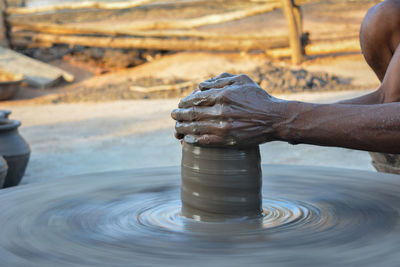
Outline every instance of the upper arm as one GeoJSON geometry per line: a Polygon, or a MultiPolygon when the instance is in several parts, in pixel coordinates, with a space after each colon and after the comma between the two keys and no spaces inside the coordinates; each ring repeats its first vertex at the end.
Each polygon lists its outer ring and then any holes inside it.
{"type": "Polygon", "coordinates": [[[400,102],[400,44],[396,49],[394,54],[391,60],[381,85],[380,90],[383,97],[383,102],[385,103],[396,102],[400,102]]]}

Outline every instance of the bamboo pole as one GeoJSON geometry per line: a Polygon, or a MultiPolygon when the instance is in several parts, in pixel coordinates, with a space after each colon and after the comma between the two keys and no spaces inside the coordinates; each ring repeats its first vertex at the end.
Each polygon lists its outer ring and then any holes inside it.
{"type": "Polygon", "coordinates": [[[303,16],[301,8],[301,6],[295,5],[293,7],[293,11],[296,23],[298,33],[300,34],[300,39],[303,32],[303,16]]]}
{"type": "Polygon", "coordinates": [[[0,0],[0,46],[3,47],[9,47],[8,28],[5,11],[7,7],[7,4],[5,0],[0,0]]]}
{"type": "Polygon", "coordinates": [[[173,51],[188,50],[230,51],[241,51],[264,50],[273,48],[286,47],[289,45],[288,40],[284,39],[254,40],[194,40],[192,39],[186,40],[151,38],[119,37],[93,37],[81,36],[59,35],[55,35],[40,33],[18,32],[12,34],[12,41],[14,45],[20,45],[24,46],[33,42],[59,44],[80,45],[85,46],[100,47],[121,48],[132,49],[169,50],[173,51]]]}
{"type": "Polygon", "coordinates": [[[24,15],[36,13],[51,12],[67,9],[86,9],[91,8],[96,9],[94,8],[101,9],[122,9],[133,8],[145,4],[146,4],[151,2],[155,0],[133,0],[135,1],[112,2],[106,3],[108,2],[84,1],[77,3],[69,3],[54,5],[45,6],[33,8],[19,7],[20,8],[15,7],[11,7],[7,9],[7,14],[24,15]]]}
{"type": "MultiPolygon", "coordinates": [[[[247,17],[272,11],[276,9],[281,7],[281,3],[276,2],[262,5],[258,5],[247,9],[230,12],[219,14],[208,15],[190,19],[181,19],[169,21],[170,20],[158,21],[137,21],[129,25],[129,30],[156,30],[179,29],[191,29],[202,26],[227,22],[242,19],[247,17]]],[[[19,23],[20,18],[10,18],[10,23],[15,25],[19,23]]],[[[114,28],[118,28],[120,26],[114,26],[114,28]]],[[[32,24],[32,21],[28,22],[32,24]]],[[[29,23],[25,23],[26,26],[29,23]]]]}
{"type": "Polygon", "coordinates": [[[289,34],[290,45],[292,52],[292,63],[297,65],[301,63],[302,59],[302,53],[301,36],[301,32],[299,32],[299,26],[297,25],[296,18],[294,13],[294,9],[293,0],[282,0],[282,3],[283,9],[287,23],[289,34]]]}
{"type": "MultiPolygon", "coordinates": [[[[354,39],[331,42],[320,42],[312,43],[306,46],[305,49],[306,54],[312,56],[340,53],[361,52],[360,44],[358,38],[352,38],[354,39]]],[[[273,49],[266,51],[266,55],[275,58],[281,58],[290,57],[292,53],[290,48],[276,48],[278,49],[273,49]]]]}
{"type": "MultiPolygon", "coordinates": [[[[82,9],[117,9],[123,9],[132,8],[152,2],[156,0],[136,0],[117,2],[98,2],[94,0],[92,1],[83,1],[79,3],[68,3],[53,5],[38,7],[34,8],[24,7],[11,7],[7,9],[7,14],[12,15],[25,15],[38,13],[53,12],[61,11],[67,9],[73,10],[82,9]]],[[[280,3],[280,0],[266,0],[256,1],[252,0],[252,2],[261,2],[267,4],[271,4],[280,3]]],[[[319,1],[317,0],[296,0],[296,4],[299,5],[319,1]]]]}
{"type": "Polygon", "coordinates": [[[242,19],[247,17],[269,12],[281,7],[281,4],[277,2],[278,3],[269,3],[264,5],[260,5],[250,8],[243,10],[236,11],[220,14],[215,14],[201,17],[197,18],[180,20],[174,21],[158,22],[154,22],[153,27],[142,25],[140,29],[142,30],[147,29],[189,29],[207,25],[216,24],[242,19]]]}
{"type": "Polygon", "coordinates": [[[98,26],[91,26],[76,24],[78,25],[64,25],[45,23],[30,23],[20,22],[16,20],[11,20],[10,23],[14,30],[14,31],[23,30],[33,31],[45,33],[71,35],[77,34],[78,35],[97,35],[101,34],[104,35],[119,36],[123,35],[149,37],[175,37],[179,38],[184,37],[191,37],[205,39],[223,39],[228,40],[235,39],[233,40],[250,39],[262,39],[267,40],[271,38],[279,38],[284,39],[289,37],[286,35],[277,35],[253,33],[251,34],[232,34],[209,32],[193,30],[154,30],[146,31],[130,30],[129,27],[121,26],[102,27],[98,26]]]}

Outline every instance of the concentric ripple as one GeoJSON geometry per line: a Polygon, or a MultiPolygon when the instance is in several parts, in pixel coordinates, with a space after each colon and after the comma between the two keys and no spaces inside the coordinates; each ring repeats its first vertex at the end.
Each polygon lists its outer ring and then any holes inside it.
{"type": "Polygon", "coordinates": [[[179,169],[172,168],[87,175],[55,182],[22,187],[0,193],[0,201],[9,205],[0,215],[0,266],[39,266],[240,266],[265,262],[273,266],[355,266],[392,266],[400,260],[400,255],[397,249],[400,242],[400,225],[398,221],[400,206],[400,179],[396,176],[336,169],[280,166],[264,166],[263,217],[256,219],[239,219],[220,222],[202,222],[185,218],[180,214],[179,183],[179,169]]]}

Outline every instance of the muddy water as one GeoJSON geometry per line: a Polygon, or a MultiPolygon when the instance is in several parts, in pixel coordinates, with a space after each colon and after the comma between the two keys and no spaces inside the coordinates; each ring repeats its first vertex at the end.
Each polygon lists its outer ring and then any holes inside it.
{"type": "Polygon", "coordinates": [[[179,194],[181,170],[177,167],[92,174],[0,191],[0,201],[3,207],[0,216],[0,266],[242,266],[246,264],[276,266],[396,266],[400,259],[398,248],[400,244],[400,176],[342,169],[264,165],[263,170],[263,201],[264,217],[244,220],[238,219],[221,223],[202,222],[186,218],[180,215],[181,204],[179,194]]]}

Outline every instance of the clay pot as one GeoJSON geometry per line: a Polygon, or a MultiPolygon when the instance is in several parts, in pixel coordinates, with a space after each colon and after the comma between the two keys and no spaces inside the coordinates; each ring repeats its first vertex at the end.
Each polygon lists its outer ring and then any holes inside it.
{"type": "Polygon", "coordinates": [[[8,167],[7,163],[4,158],[0,156],[0,188],[2,188],[4,184],[7,173],[8,167]]]}
{"type": "Polygon", "coordinates": [[[5,73],[2,71],[0,71],[0,100],[7,100],[13,97],[13,96],[19,89],[23,80],[23,76],[21,75],[5,73]]]}
{"type": "Polygon", "coordinates": [[[9,110],[0,110],[0,119],[7,119],[11,113],[11,111],[9,110]]]}
{"type": "Polygon", "coordinates": [[[233,218],[252,217],[257,217],[262,215],[262,200],[261,191],[262,181],[259,146],[243,149],[221,148],[208,148],[190,145],[183,142],[183,149],[181,170],[182,180],[181,190],[182,210],[182,215],[188,218],[204,221],[215,221],[233,218]]]}
{"type": "Polygon", "coordinates": [[[8,166],[8,170],[6,178],[3,187],[9,187],[18,185],[22,178],[25,172],[26,167],[28,163],[30,155],[30,149],[27,143],[18,132],[18,127],[22,124],[16,120],[12,120],[1,118],[0,121],[0,154],[6,161],[8,166]]]}

